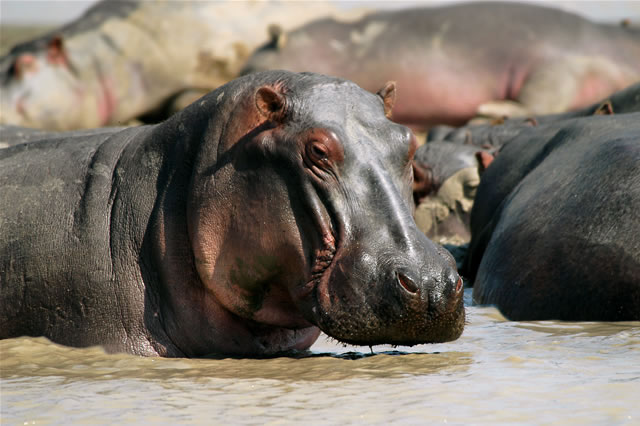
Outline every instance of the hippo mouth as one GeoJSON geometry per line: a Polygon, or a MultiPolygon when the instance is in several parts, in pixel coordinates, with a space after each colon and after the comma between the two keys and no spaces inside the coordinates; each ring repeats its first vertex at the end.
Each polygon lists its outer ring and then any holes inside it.
{"type": "Polygon", "coordinates": [[[297,295],[298,299],[307,299],[313,292],[317,290],[322,281],[326,281],[338,252],[339,238],[336,238],[336,230],[343,229],[339,225],[335,211],[330,207],[330,203],[326,200],[322,200],[319,191],[312,191],[308,200],[317,231],[320,237],[320,242],[319,247],[315,249],[312,259],[312,265],[309,278],[301,288],[297,295]]]}

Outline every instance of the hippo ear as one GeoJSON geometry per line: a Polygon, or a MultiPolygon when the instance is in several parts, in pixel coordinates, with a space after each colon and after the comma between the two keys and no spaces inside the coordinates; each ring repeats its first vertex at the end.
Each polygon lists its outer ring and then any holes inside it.
{"type": "Polygon", "coordinates": [[[611,101],[607,100],[600,105],[599,105],[597,109],[594,111],[593,115],[613,115],[614,113],[613,107],[611,101]]]}
{"type": "Polygon", "coordinates": [[[494,155],[486,151],[480,151],[475,153],[475,155],[478,162],[479,174],[483,173],[489,166],[494,159],[494,155]]]}
{"type": "Polygon", "coordinates": [[[277,24],[270,24],[267,29],[271,45],[278,49],[282,49],[286,44],[287,38],[285,33],[281,26],[277,24]]]}
{"type": "Polygon", "coordinates": [[[67,59],[66,50],[65,50],[62,36],[56,35],[48,42],[47,49],[47,61],[51,64],[63,65],[67,64],[67,59]]]}
{"type": "Polygon", "coordinates": [[[261,115],[268,119],[268,120],[280,122],[284,118],[286,106],[286,99],[283,94],[272,87],[268,86],[263,86],[256,91],[255,98],[255,103],[257,108],[261,115]]]}
{"type": "Polygon", "coordinates": [[[396,83],[393,81],[391,81],[386,83],[384,87],[377,92],[377,95],[381,97],[383,101],[385,116],[390,119],[392,115],[392,109],[395,102],[396,96],[396,83]]]}

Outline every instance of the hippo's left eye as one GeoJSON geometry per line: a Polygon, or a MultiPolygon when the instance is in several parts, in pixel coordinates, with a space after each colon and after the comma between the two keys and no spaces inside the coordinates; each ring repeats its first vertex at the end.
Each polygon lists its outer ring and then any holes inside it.
{"type": "Polygon", "coordinates": [[[328,161],[329,153],[328,149],[325,145],[318,141],[311,141],[307,146],[307,154],[313,162],[317,162],[324,163],[328,161]]]}

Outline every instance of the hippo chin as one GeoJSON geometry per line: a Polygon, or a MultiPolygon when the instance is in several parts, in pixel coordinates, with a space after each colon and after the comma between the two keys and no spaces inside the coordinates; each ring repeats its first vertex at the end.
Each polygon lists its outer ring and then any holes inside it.
{"type": "Polygon", "coordinates": [[[207,355],[262,356],[311,346],[321,331],[342,342],[365,345],[386,343],[408,345],[455,340],[464,327],[462,286],[452,257],[425,237],[412,221],[412,160],[417,144],[410,130],[388,120],[396,89],[389,83],[376,96],[347,81],[314,74],[276,71],[255,74],[229,82],[158,126],[66,134],[0,149],[0,196],[5,207],[0,211],[0,237],[0,338],[43,335],[60,344],[75,346],[101,345],[109,351],[149,355],[198,357],[207,355]]]}

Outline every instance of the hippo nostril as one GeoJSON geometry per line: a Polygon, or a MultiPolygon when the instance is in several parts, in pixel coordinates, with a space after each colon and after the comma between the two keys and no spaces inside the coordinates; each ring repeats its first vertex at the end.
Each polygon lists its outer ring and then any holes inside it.
{"type": "Polygon", "coordinates": [[[401,273],[397,273],[397,280],[400,285],[408,292],[413,294],[417,293],[419,289],[418,287],[414,282],[414,281],[409,278],[405,275],[401,273]]]}

